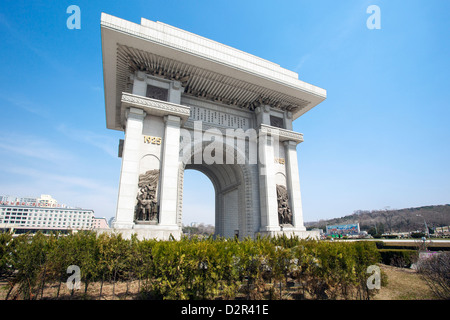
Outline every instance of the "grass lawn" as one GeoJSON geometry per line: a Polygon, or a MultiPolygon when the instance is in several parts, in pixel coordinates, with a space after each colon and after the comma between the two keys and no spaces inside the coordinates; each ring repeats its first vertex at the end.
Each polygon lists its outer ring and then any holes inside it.
{"type": "Polygon", "coordinates": [[[380,269],[387,275],[387,285],[381,287],[378,293],[375,295],[374,300],[424,300],[437,299],[433,294],[424,279],[413,269],[399,268],[382,264],[380,264],[380,269]]]}

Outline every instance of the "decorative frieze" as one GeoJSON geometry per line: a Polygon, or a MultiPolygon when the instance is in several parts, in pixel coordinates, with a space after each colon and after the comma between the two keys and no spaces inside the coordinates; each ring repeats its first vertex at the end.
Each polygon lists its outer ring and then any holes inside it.
{"type": "Polygon", "coordinates": [[[224,126],[232,128],[241,129],[245,130],[249,128],[249,119],[229,113],[219,111],[195,106],[191,106],[189,121],[201,121],[210,124],[224,126]]]}
{"type": "Polygon", "coordinates": [[[303,142],[303,134],[292,131],[263,124],[261,124],[260,127],[260,133],[264,133],[270,135],[274,135],[279,137],[279,141],[292,141],[298,143],[296,144],[303,142]]]}
{"type": "Polygon", "coordinates": [[[186,120],[190,115],[190,107],[159,100],[136,95],[124,92],[121,99],[122,103],[122,113],[124,114],[126,108],[131,107],[142,108],[147,114],[159,116],[169,115],[173,115],[178,116],[184,120],[186,120]]]}

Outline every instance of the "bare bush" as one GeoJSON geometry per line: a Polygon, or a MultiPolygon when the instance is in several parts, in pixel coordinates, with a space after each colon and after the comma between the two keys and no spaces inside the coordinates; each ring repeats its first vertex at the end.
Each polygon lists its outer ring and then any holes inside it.
{"type": "Polygon", "coordinates": [[[429,258],[421,260],[419,266],[418,271],[426,281],[429,286],[433,292],[437,296],[441,299],[450,299],[450,252],[446,251],[429,258]]]}

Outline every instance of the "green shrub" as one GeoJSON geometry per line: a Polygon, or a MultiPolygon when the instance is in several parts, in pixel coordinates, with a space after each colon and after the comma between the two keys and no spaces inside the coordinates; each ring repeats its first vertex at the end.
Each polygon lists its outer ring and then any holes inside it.
{"type": "Polygon", "coordinates": [[[398,235],[384,235],[383,237],[387,239],[398,239],[399,238],[398,235]]]}
{"type": "Polygon", "coordinates": [[[70,264],[79,266],[85,295],[91,282],[100,282],[100,298],[104,281],[113,282],[113,288],[117,281],[129,282],[133,280],[139,281],[140,298],[163,299],[214,299],[218,297],[232,299],[239,295],[249,299],[283,299],[282,288],[296,282],[300,294],[308,292],[310,297],[318,299],[333,299],[338,297],[353,298],[368,299],[372,293],[366,289],[367,267],[381,261],[375,242],[370,241],[340,242],[309,240],[283,236],[273,238],[261,237],[239,241],[235,239],[183,238],[178,241],[139,240],[135,237],[124,239],[118,234],[98,234],[94,232],[79,232],[65,236],[23,235],[12,239],[5,234],[0,235],[1,270],[12,278],[10,292],[14,291],[24,299],[35,299],[43,296],[45,283],[59,283],[56,298],[61,286],[68,278],[67,268],[70,264]]]}
{"type": "Polygon", "coordinates": [[[18,288],[15,297],[20,296],[22,299],[27,300],[35,299],[38,297],[39,289],[39,285],[45,278],[41,279],[43,276],[41,272],[47,260],[48,249],[46,236],[39,232],[33,236],[26,234],[21,235],[13,239],[9,247],[11,268],[15,271],[14,278],[11,282],[11,289],[8,293],[8,295],[11,293],[13,288],[17,285],[18,288]]]}
{"type": "Polygon", "coordinates": [[[417,250],[401,249],[379,249],[382,261],[383,264],[396,266],[398,267],[409,268],[413,262],[417,259],[417,250]]]}
{"type": "Polygon", "coordinates": [[[385,246],[383,241],[375,241],[375,242],[377,249],[383,249],[385,246]]]}
{"type": "Polygon", "coordinates": [[[0,278],[6,276],[10,275],[10,273],[14,270],[11,270],[10,265],[10,255],[9,253],[10,251],[8,247],[11,243],[12,239],[12,234],[8,232],[3,232],[5,233],[0,233],[0,278]]]}
{"type": "Polygon", "coordinates": [[[418,239],[425,237],[425,233],[423,232],[412,232],[411,235],[412,238],[420,238],[418,239]]]}

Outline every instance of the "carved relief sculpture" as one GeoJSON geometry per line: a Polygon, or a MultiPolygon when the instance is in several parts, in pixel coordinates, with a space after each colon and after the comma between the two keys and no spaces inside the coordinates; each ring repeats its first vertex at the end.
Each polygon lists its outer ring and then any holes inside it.
{"type": "Polygon", "coordinates": [[[275,127],[282,128],[283,128],[283,119],[278,117],[272,116],[270,116],[270,125],[275,127]]]}
{"type": "Polygon", "coordinates": [[[287,190],[285,186],[280,185],[276,185],[277,192],[278,208],[278,212],[279,224],[282,225],[292,225],[292,213],[289,204],[289,198],[287,190]]]}
{"type": "Polygon", "coordinates": [[[138,183],[139,191],[137,197],[137,204],[135,210],[135,221],[140,222],[159,222],[159,208],[157,202],[157,191],[159,176],[159,169],[154,170],[150,170],[145,173],[139,176],[139,185],[138,183]]]}
{"type": "Polygon", "coordinates": [[[166,89],[161,88],[149,85],[148,84],[147,89],[146,96],[150,98],[165,101],[167,101],[168,95],[168,90],[166,89]]]}

